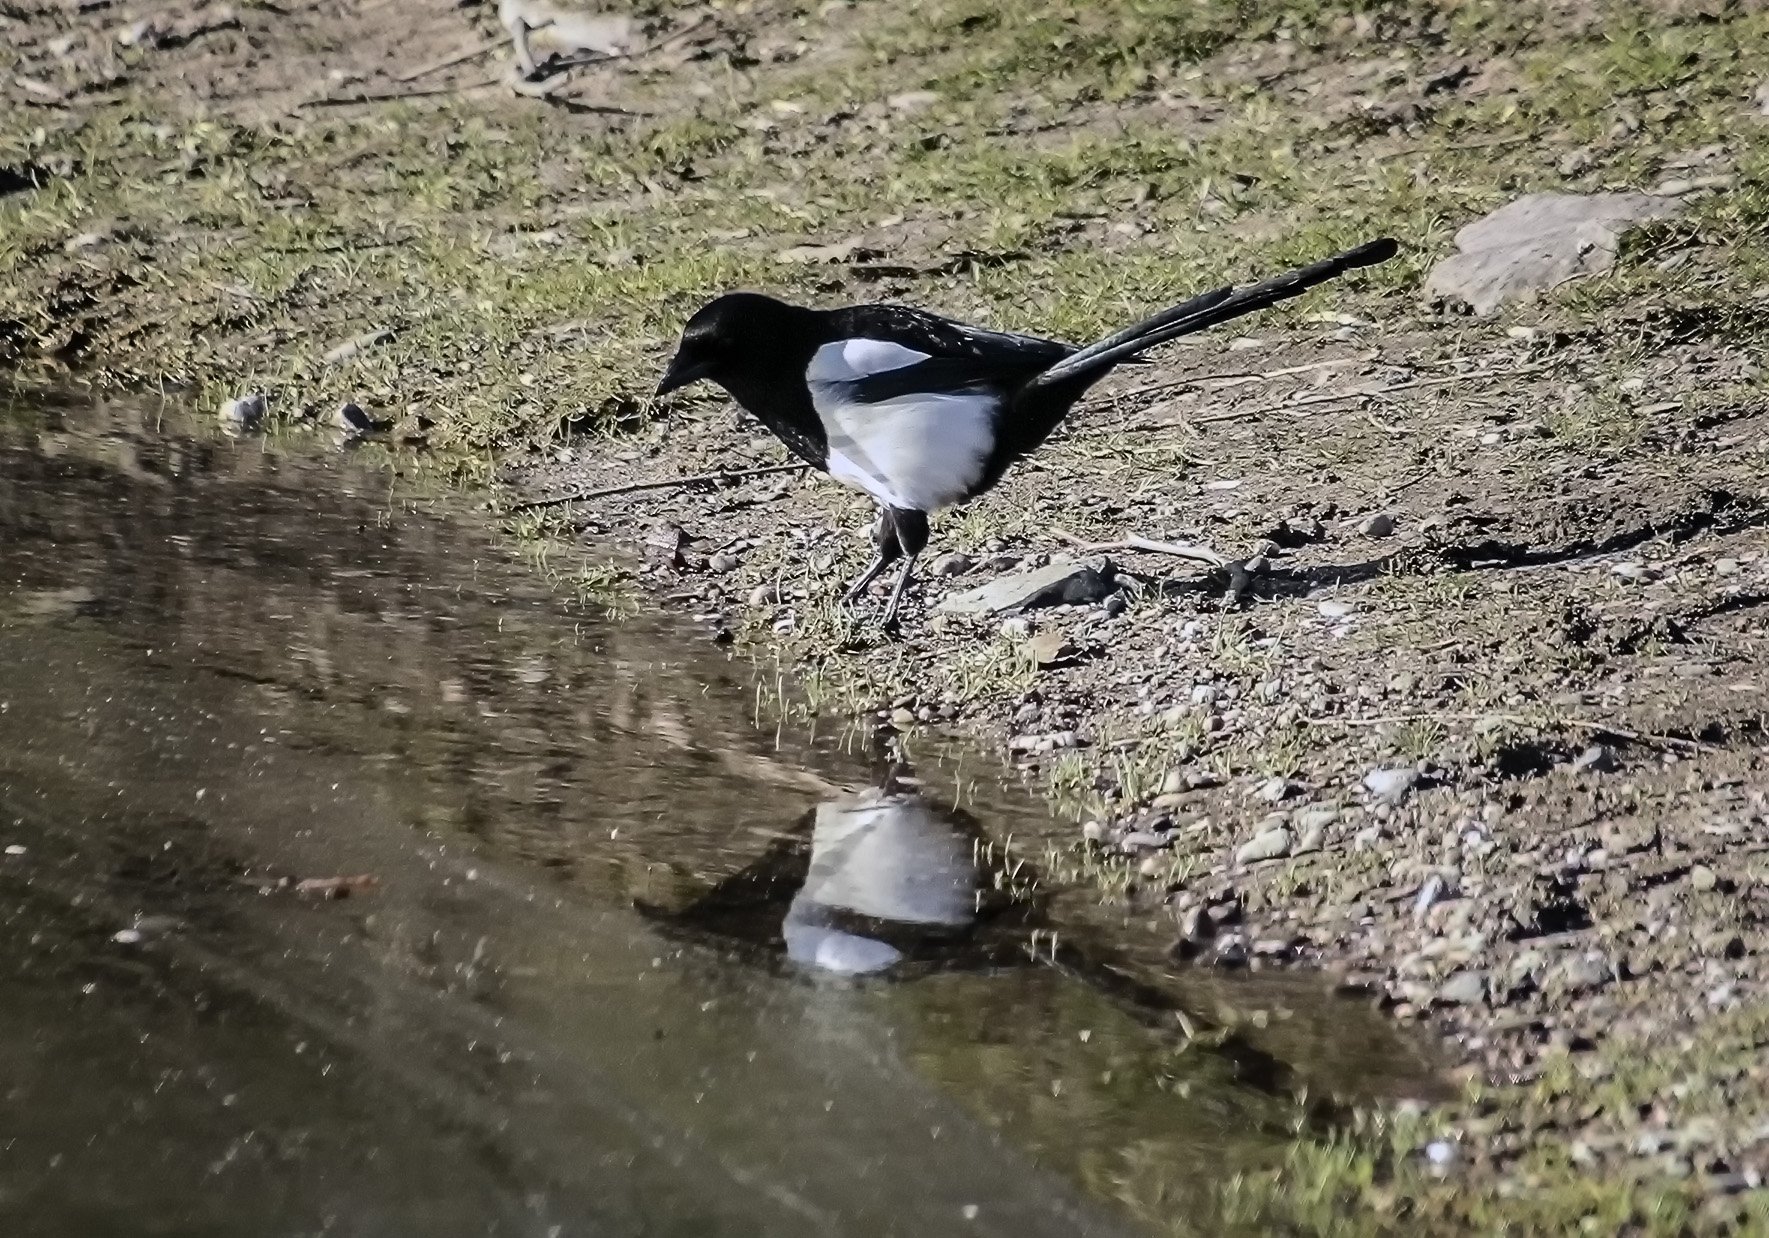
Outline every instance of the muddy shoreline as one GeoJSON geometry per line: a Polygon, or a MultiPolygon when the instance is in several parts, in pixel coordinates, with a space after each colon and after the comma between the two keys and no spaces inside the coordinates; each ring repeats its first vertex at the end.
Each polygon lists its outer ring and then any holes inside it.
{"type": "Polygon", "coordinates": [[[1278,5],[1239,31],[1207,24],[1183,47],[1164,23],[1110,27],[1056,5],[1021,37],[954,3],[920,15],[945,37],[843,33],[824,15],[770,5],[712,16],[644,10],[649,54],[557,79],[547,100],[507,88],[490,10],[434,5],[395,25],[379,5],[340,3],[296,16],[253,10],[123,44],[127,5],[84,20],[44,5],[4,9],[11,111],[0,125],[0,355],[29,375],[172,390],[207,407],[261,389],[272,434],[329,434],[346,398],[388,425],[365,445],[408,473],[497,489],[499,518],[562,590],[614,605],[670,606],[780,675],[785,709],[867,725],[908,749],[930,728],[979,742],[1076,827],[1043,861],[1167,939],[1177,973],[1324,967],[1393,1017],[1440,1034],[1460,1061],[1464,1098],[1419,1120],[1387,1118],[1237,1192],[1249,1214],[1294,1227],[1606,1223],[1716,1228],[1761,1211],[1769,1157],[1760,1082],[1769,884],[1756,841],[1768,819],[1764,599],[1769,597],[1769,401],[1761,374],[1765,139],[1745,52],[1767,34],[1762,16],[1679,4],[1611,39],[1608,14],[1570,7],[1328,16],[1299,26],[1278,5]],[[1113,380],[994,495],[940,523],[899,640],[840,613],[833,594],[865,559],[865,504],[818,477],[766,474],[518,512],[526,500],[783,463],[780,445],[711,397],[656,411],[643,399],[682,316],[710,291],[746,283],[821,302],[903,299],[1005,326],[1085,339],[1166,298],[1313,257],[1380,229],[1402,237],[1403,260],[1113,380]],[[1417,294],[1456,226],[1527,189],[1633,189],[1700,172],[1740,185],[1695,193],[1684,221],[1649,232],[1615,271],[1485,321],[1435,314],[1417,294]],[[942,600],[1053,558],[1109,556],[1116,585],[1091,604],[981,617],[941,611],[942,600]],[[1123,543],[1135,537],[1198,542],[1269,566],[1231,606],[1217,577],[1123,543]],[[1048,61],[1046,26],[1077,47],[1130,46],[1129,58],[1048,61]],[[400,80],[478,45],[476,58],[400,80]]]}

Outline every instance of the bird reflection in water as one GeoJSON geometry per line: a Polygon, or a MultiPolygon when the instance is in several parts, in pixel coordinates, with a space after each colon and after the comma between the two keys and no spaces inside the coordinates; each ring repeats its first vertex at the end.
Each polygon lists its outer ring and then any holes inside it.
{"type": "Polygon", "coordinates": [[[961,934],[974,923],[979,875],[971,840],[937,817],[922,798],[873,790],[817,806],[812,824],[808,871],[786,914],[783,933],[788,958],[840,974],[878,973],[901,961],[907,952],[941,937],[961,934]]]}
{"type": "Polygon", "coordinates": [[[680,932],[766,952],[800,966],[847,976],[876,975],[912,962],[963,967],[1005,962],[1016,952],[1024,963],[1024,929],[1032,924],[1034,910],[995,879],[982,859],[989,851],[975,822],[960,811],[939,809],[922,796],[894,786],[843,794],[815,807],[752,863],[726,878],[688,893],[679,889],[670,909],[638,899],[639,909],[680,932]]]}

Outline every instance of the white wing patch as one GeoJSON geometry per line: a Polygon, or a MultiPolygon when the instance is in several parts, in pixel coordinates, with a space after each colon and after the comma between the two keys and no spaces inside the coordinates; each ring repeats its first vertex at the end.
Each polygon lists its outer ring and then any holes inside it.
{"type": "Polygon", "coordinates": [[[870,375],[906,367],[928,359],[929,355],[893,342],[862,338],[833,341],[820,347],[807,368],[806,377],[810,383],[850,383],[870,375]]]}

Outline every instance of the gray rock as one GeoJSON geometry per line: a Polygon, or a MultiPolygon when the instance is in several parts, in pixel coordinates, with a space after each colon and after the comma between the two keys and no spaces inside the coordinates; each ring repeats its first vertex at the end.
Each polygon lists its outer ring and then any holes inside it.
{"type": "Polygon", "coordinates": [[[1456,896],[1456,887],[1454,882],[1439,874],[1433,874],[1423,882],[1414,901],[1414,915],[1416,920],[1423,920],[1436,904],[1456,896]]]}
{"type": "Polygon", "coordinates": [[[1002,577],[976,589],[948,596],[939,603],[938,610],[948,613],[970,615],[1005,614],[1046,606],[1093,603],[1102,600],[1114,591],[1114,569],[1109,560],[1102,558],[1084,562],[1058,560],[1044,567],[1024,570],[1002,577]]]}
{"type": "Polygon", "coordinates": [[[1613,970],[1604,959],[1582,956],[1567,960],[1559,970],[1559,981],[1566,990],[1574,992],[1597,990],[1607,985],[1613,977],[1613,970]]]}
{"type": "Polygon", "coordinates": [[[1166,849],[1172,845],[1173,839],[1171,835],[1165,835],[1145,830],[1138,830],[1126,834],[1120,841],[1120,847],[1127,852],[1131,852],[1166,849]]]}
{"type": "Polygon", "coordinates": [[[337,411],[334,419],[337,427],[351,434],[361,435],[383,433],[391,429],[394,423],[389,419],[374,419],[355,402],[345,402],[337,411]]]}
{"type": "Polygon", "coordinates": [[[1589,747],[1579,754],[1571,763],[1573,770],[1580,771],[1609,772],[1618,767],[1613,751],[1603,744],[1597,744],[1589,747]]]}
{"type": "Polygon", "coordinates": [[[1409,767],[1375,768],[1366,773],[1362,781],[1367,791],[1378,800],[1390,803],[1400,803],[1417,787],[1420,777],[1416,770],[1409,767]]]}
{"type": "Polygon", "coordinates": [[[246,428],[256,427],[263,419],[267,410],[267,398],[262,392],[253,392],[224,402],[219,409],[220,420],[229,425],[246,428]]]}
{"type": "Polygon", "coordinates": [[[1717,875],[1709,866],[1697,864],[1690,870],[1689,877],[1691,887],[1699,892],[1705,892],[1713,890],[1717,884],[1717,875]]]}
{"type": "Polygon", "coordinates": [[[934,560],[931,571],[935,577],[946,578],[958,576],[970,571],[973,565],[972,561],[968,556],[961,553],[948,553],[934,560]]]}
{"type": "Polygon", "coordinates": [[[1217,941],[1211,962],[1216,966],[1229,969],[1244,967],[1248,960],[1248,948],[1245,939],[1240,933],[1226,934],[1217,941]]]}
{"type": "Polygon", "coordinates": [[[1179,927],[1181,933],[1171,949],[1173,954],[1184,961],[1198,956],[1216,935],[1217,927],[1203,907],[1192,907],[1182,915],[1179,927]]]}
{"type": "Polygon", "coordinates": [[[1470,970],[1456,973],[1438,989],[1436,996],[1441,1003],[1456,1005],[1472,1005],[1481,1003],[1486,999],[1487,985],[1487,976],[1484,971],[1470,970]]]}
{"type": "Polygon", "coordinates": [[[1237,863],[1244,865],[1286,856],[1290,853],[1292,842],[1290,831],[1282,826],[1263,830],[1236,850],[1235,859],[1237,863]]]}
{"type": "Polygon", "coordinates": [[[1254,790],[1254,797],[1268,803],[1277,804],[1301,792],[1301,786],[1285,778],[1273,776],[1254,790]]]}
{"type": "Polygon", "coordinates": [[[723,574],[734,570],[739,566],[741,561],[738,556],[727,551],[719,551],[708,558],[708,568],[713,572],[723,574]]]}
{"type": "Polygon", "coordinates": [[[1329,804],[1309,804],[1295,811],[1292,822],[1302,831],[1322,831],[1339,820],[1342,811],[1335,805],[1329,804]]]}
{"type": "Polygon", "coordinates": [[[1465,305],[1478,315],[1489,315],[1505,302],[1555,287],[1577,276],[1604,273],[1613,267],[1621,238],[1640,223],[1677,216],[1683,208],[1677,202],[1648,194],[1620,193],[1585,195],[1545,193],[1524,196],[1460,230],[1456,236],[1457,251],[1437,264],[1427,278],[1424,295],[1439,302],[1465,305]]]}
{"type": "Polygon", "coordinates": [[[1395,521],[1392,515],[1385,513],[1375,513],[1365,518],[1358,526],[1358,532],[1361,536],[1378,539],[1392,535],[1395,529],[1395,521]]]}

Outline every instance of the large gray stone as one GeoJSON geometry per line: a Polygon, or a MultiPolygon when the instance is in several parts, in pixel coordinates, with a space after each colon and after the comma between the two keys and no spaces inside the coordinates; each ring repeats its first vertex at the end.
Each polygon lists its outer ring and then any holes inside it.
{"type": "Polygon", "coordinates": [[[1670,198],[1640,193],[1614,193],[1587,195],[1545,193],[1527,195],[1460,229],[1456,237],[1457,251],[1434,266],[1425,284],[1425,296],[1437,301],[1465,305],[1480,316],[1492,313],[1505,302],[1558,286],[1575,277],[1606,272],[1614,265],[1620,238],[1643,222],[1676,216],[1683,206],[1670,198]]]}
{"type": "Polygon", "coordinates": [[[1001,614],[1048,606],[1097,602],[1112,592],[1115,586],[1113,566],[1108,559],[1100,558],[1084,562],[1057,560],[1044,567],[1015,572],[975,589],[946,596],[936,609],[949,613],[971,615],[1001,614]]]}

